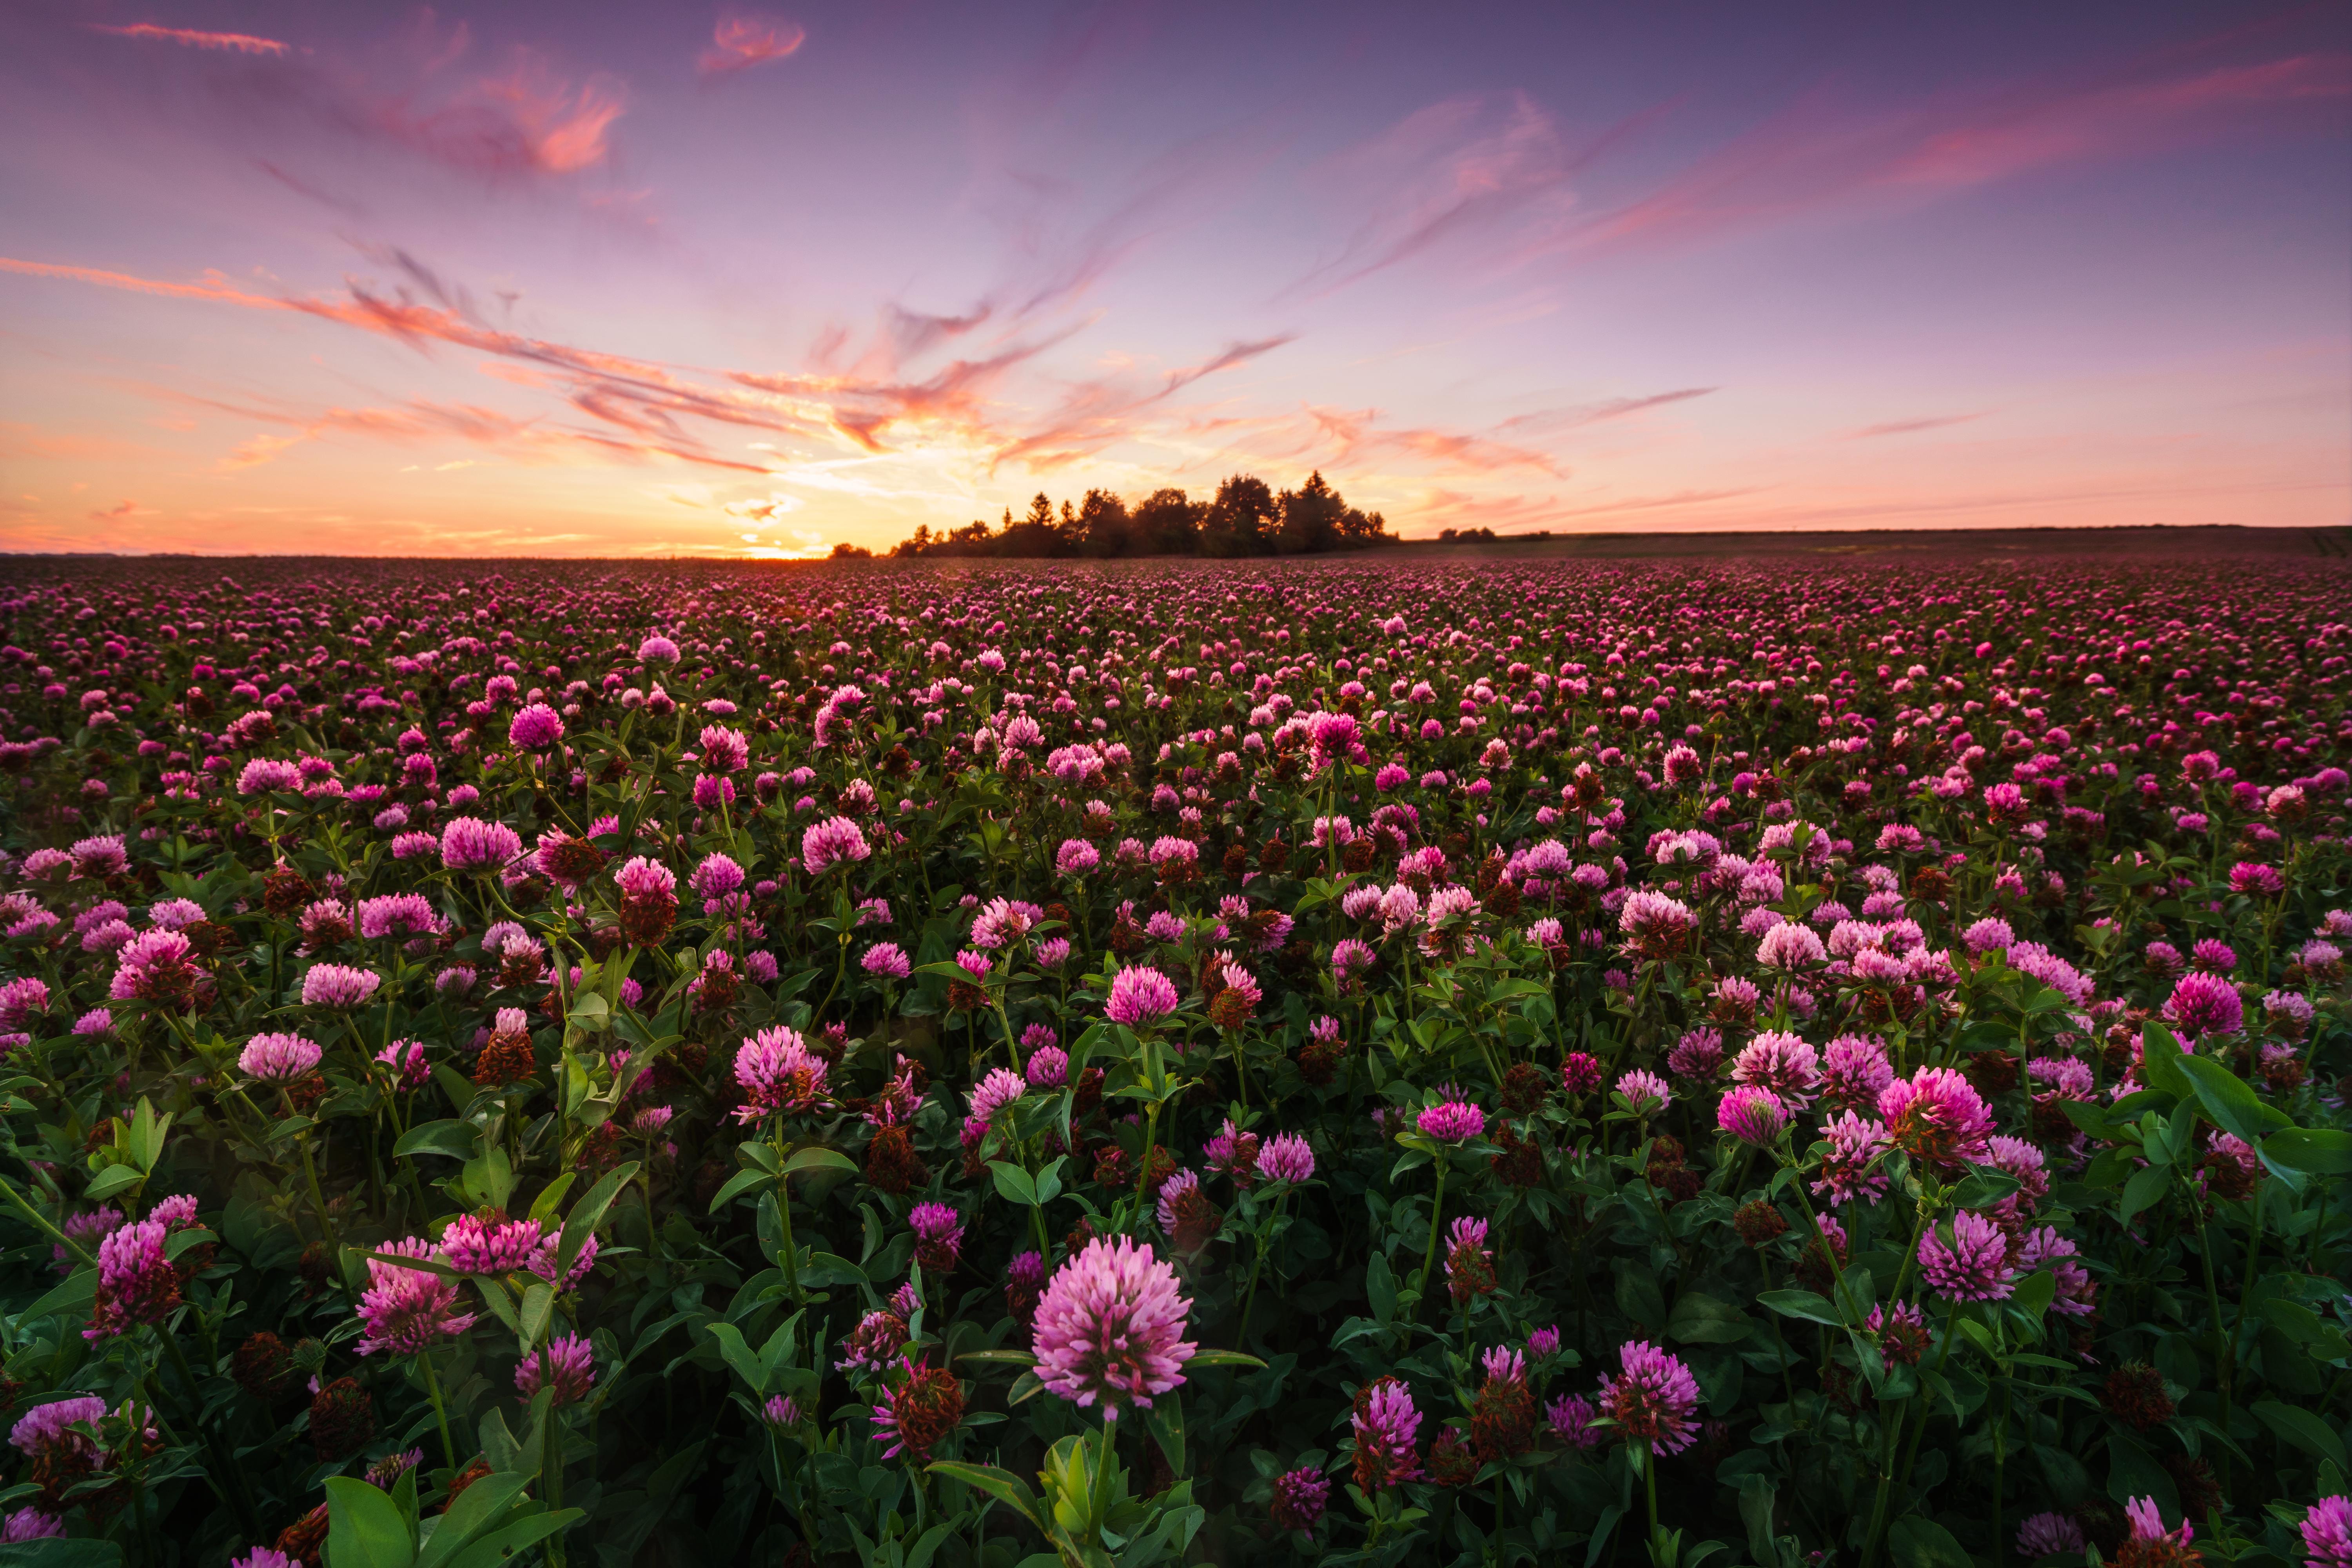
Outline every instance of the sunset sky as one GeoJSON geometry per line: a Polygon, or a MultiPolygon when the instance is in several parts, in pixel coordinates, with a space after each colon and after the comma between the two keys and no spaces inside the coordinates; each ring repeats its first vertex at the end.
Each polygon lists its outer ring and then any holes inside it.
{"type": "Polygon", "coordinates": [[[0,549],[449,554],[813,554],[1104,489],[1208,490],[1234,470],[1294,486],[1315,468],[1398,531],[2159,524],[2341,525],[2352,492],[2352,28],[2347,9],[2150,3],[1906,6],[800,4],[757,11],[685,5],[295,5],[238,0],[35,0],[0,9],[0,549]]]}

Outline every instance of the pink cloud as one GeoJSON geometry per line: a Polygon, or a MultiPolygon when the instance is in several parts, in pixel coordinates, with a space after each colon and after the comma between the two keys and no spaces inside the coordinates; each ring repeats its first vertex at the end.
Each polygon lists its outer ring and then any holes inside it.
{"type": "Polygon", "coordinates": [[[2036,83],[1999,95],[1942,100],[1875,117],[1837,113],[1817,97],[1696,163],[1655,191],[1591,223],[1572,243],[1593,247],[1691,243],[1838,208],[1912,202],[2072,163],[2138,155],[2213,132],[2221,118],[2337,100],[2352,94],[2352,54],[2304,54],[2253,65],[2232,65],[2159,77],[2146,74],[2085,83],[2036,83]]]}
{"type": "Polygon", "coordinates": [[[254,56],[282,57],[291,53],[291,46],[285,42],[250,35],[173,28],[144,23],[125,26],[92,25],[92,30],[115,37],[144,41],[163,41],[199,49],[241,53],[254,56]]]}
{"type": "Polygon", "coordinates": [[[730,13],[720,17],[715,26],[712,43],[698,58],[698,68],[704,77],[731,74],[752,66],[790,58],[805,43],[806,30],[797,23],[748,13],[730,13]]]}
{"type": "Polygon", "coordinates": [[[1872,425],[1849,433],[1849,438],[1868,438],[1916,433],[1963,424],[1984,417],[1983,412],[1925,417],[1872,425]]]}
{"type": "Polygon", "coordinates": [[[626,88],[617,78],[597,72],[575,86],[553,76],[543,61],[525,52],[507,75],[477,80],[444,106],[412,114],[404,102],[385,106],[379,117],[385,129],[443,162],[485,173],[572,174],[604,163],[609,153],[607,132],[626,109],[626,88]]]}

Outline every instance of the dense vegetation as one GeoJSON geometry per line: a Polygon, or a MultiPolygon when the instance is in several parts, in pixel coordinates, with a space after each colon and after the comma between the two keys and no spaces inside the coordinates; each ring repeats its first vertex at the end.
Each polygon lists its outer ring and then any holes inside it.
{"type": "Polygon", "coordinates": [[[16,1468],[0,1561],[36,1563],[633,1564],[1667,1563],[2346,1563],[2352,1197],[2347,1005],[2347,579],[2342,568],[1399,565],[1389,560],[1234,565],[790,568],[24,563],[0,612],[0,1347],[16,1468]]]}
{"type": "Polygon", "coordinates": [[[1008,508],[997,531],[982,520],[934,536],[926,524],[891,552],[900,557],[1087,558],[1174,555],[1229,558],[1326,553],[1396,543],[1381,515],[1351,508],[1318,471],[1297,490],[1273,491],[1264,480],[1244,474],[1228,477],[1209,501],[1193,501],[1182,489],[1162,489],[1130,504],[1103,489],[1089,489],[1081,503],[1062,502],[1059,511],[1043,492],[1035,496],[1026,515],[1016,521],[1008,508]]]}

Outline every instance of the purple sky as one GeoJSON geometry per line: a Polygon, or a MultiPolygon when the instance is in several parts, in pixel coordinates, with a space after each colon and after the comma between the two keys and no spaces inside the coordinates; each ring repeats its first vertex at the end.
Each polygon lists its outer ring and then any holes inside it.
{"type": "Polygon", "coordinates": [[[1484,523],[1501,531],[2346,521],[2352,468],[2352,12],[2160,4],[1963,6],[798,6],[789,10],[518,4],[464,8],[98,0],[0,13],[0,548],[437,553],[810,553],[1106,489],[1207,490],[1234,470],[1294,485],[1315,468],[1408,536],[1484,523]]]}

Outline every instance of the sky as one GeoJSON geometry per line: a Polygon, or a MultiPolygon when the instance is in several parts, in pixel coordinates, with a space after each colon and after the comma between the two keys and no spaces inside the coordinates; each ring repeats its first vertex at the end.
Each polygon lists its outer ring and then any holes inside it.
{"type": "Polygon", "coordinates": [[[509,0],[481,7],[247,0],[16,0],[0,10],[0,550],[442,555],[808,556],[1106,489],[1206,493],[1237,471],[1295,487],[1315,469],[1397,532],[2343,523],[2352,520],[2352,9],[2137,1],[2015,5],[939,5],[842,0],[765,9],[509,0]]]}

